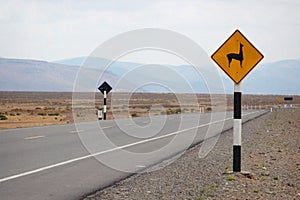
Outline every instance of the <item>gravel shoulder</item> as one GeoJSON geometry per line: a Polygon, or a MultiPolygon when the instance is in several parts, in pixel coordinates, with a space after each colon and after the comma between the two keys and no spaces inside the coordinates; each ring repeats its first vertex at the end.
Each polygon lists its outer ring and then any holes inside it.
{"type": "Polygon", "coordinates": [[[216,146],[205,158],[199,158],[198,154],[200,149],[200,144],[188,150],[185,154],[169,165],[158,170],[146,172],[134,175],[109,187],[99,191],[86,197],[85,200],[122,199],[194,199],[198,200],[205,199],[300,199],[300,109],[285,109],[272,112],[244,124],[242,132],[242,170],[251,172],[246,176],[239,173],[230,174],[228,172],[232,170],[232,129],[225,132],[221,135],[216,146]]]}

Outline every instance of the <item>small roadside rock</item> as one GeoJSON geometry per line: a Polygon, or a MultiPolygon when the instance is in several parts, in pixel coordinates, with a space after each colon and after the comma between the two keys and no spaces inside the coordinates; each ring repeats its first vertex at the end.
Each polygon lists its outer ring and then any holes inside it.
{"type": "Polygon", "coordinates": [[[199,145],[190,149],[181,157],[171,164],[159,170],[135,175],[129,178],[119,182],[112,186],[92,194],[85,198],[85,200],[140,199],[193,199],[197,200],[210,199],[300,199],[300,109],[285,109],[269,113],[261,117],[248,122],[243,125],[242,136],[242,170],[250,172],[245,174],[235,173],[227,173],[232,170],[232,130],[227,131],[222,134],[213,150],[204,158],[198,158],[199,149],[199,145]]]}

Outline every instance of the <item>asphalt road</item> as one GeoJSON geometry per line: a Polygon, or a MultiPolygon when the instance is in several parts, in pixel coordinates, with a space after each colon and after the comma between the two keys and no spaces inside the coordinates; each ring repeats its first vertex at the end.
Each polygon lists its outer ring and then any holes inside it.
{"type": "MultiPolygon", "coordinates": [[[[214,113],[213,115],[207,114],[200,114],[157,116],[150,118],[145,117],[130,119],[122,119],[114,121],[104,121],[39,127],[3,130],[0,131],[0,196],[2,200],[19,199],[80,199],[86,195],[126,177],[132,173],[141,171],[149,166],[183,152],[191,145],[212,138],[216,138],[219,133],[232,127],[232,113],[214,113]]],[[[258,111],[243,111],[243,121],[249,120],[268,112],[264,110],[258,111]]],[[[202,148],[205,155],[210,149],[202,148]]],[[[207,143],[211,148],[213,143],[207,143]]]]}

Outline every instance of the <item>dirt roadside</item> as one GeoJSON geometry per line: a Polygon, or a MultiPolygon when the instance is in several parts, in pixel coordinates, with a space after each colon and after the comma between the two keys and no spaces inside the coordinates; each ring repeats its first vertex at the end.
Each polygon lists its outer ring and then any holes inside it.
{"type": "Polygon", "coordinates": [[[86,197],[85,200],[122,199],[194,199],[198,200],[205,199],[300,199],[300,109],[285,109],[272,112],[244,124],[242,134],[242,170],[249,171],[250,175],[246,176],[239,174],[228,174],[227,172],[232,170],[232,129],[223,133],[214,149],[204,158],[200,159],[198,155],[200,147],[199,145],[190,149],[181,157],[171,164],[159,170],[135,175],[103,190],[97,192],[86,197]]]}
{"type": "MultiPolygon", "coordinates": [[[[103,97],[100,92],[93,95],[88,93],[79,93],[78,99],[73,97],[73,92],[11,92],[0,91],[0,129],[19,128],[74,123],[75,118],[77,122],[90,121],[98,121],[97,108],[102,108],[103,102],[103,97]]],[[[162,93],[135,93],[131,94],[125,93],[110,93],[107,98],[107,119],[114,119],[160,115],[164,115],[180,113],[194,113],[200,112],[200,108],[204,112],[211,112],[213,107],[214,112],[226,110],[232,111],[233,94],[227,94],[225,103],[223,94],[212,97],[208,94],[184,94],[162,93]],[[215,100],[215,105],[212,105],[211,98],[215,100]],[[194,99],[195,97],[198,102],[196,105],[194,99]]],[[[286,102],[279,104],[277,100],[278,95],[257,95],[243,94],[243,109],[248,109],[275,108],[279,106],[284,106],[284,104],[296,106],[300,106],[300,96],[293,96],[294,100],[290,103],[286,102]]]]}

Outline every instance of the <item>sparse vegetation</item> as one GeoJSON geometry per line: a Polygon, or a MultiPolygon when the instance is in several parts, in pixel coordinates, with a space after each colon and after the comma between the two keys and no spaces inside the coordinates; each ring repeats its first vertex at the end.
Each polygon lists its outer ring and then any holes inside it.
{"type": "Polygon", "coordinates": [[[55,110],[55,107],[45,107],[44,110],[55,110]]]}
{"type": "Polygon", "coordinates": [[[85,115],[81,113],[76,114],[77,117],[85,117],[85,115]]]}
{"type": "Polygon", "coordinates": [[[214,197],[215,196],[215,192],[211,190],[208,190],[206,194],[208,197],[214,197]]]}
{"type": "Polygon", "coordinates": [[[217,188],[219,186],[215,183],[212,183],[211,186],[213,188],[217,188]]]}
{"type": "MultiPolygon", "coordinates": [[[[183,108],[182,111],[182,113],[188,113],[189,109],[185,108],[183,108]]],[[[192,111],[191,110],[191,112],[192,112],[192,111]]]]}
{"type": "Polygon", "coordinates": [[[261,174],[262,176],[266,176],[266,177],[270,175],[269,172],[266,172],[261,174]]]}
{"type": "Polygon", "coordinates": [[[0,120],[7,120],[8,119],[4,114],[0,114],[0,120]]]}
{"type": "Polygon", "coordinates": [[[235,179],[234,175],[228,175],[227,178],[228,181],[234,181],[235,179]]]}
{"type": "Polygon", "coordinates": [[[206,188],[204,188],[200,190],[201,191],[199,192],[203,194],[206,193],[206,188]]]}
{"type": "Polygon", "coordinates": [[[49,113],[48,116],[59,116],[59,113],[49,113]]]}
{"type": "Polygon", "coordinates": [[[170,109],[166,111],[167,116],[168,115],[175,114],[173,110],[170,109]]]}
{"type": "Polygon", "coordinates": [[[179,108],[177,108],[175,111],[176,114],[179,114],[183,111],[179,108]]]}
{"type": "MultiPolygon", "coordinates": [[[[208,189],[204,188],[200,190],[201,195],[202,193],[201,197],[203,194],[203,196],[208,197],[214,197],[215,195],[215,191],[208,189]]],[[[202,198],[197,198],[200,199],[202,198]]]]}
{"type": "Polygon", "coordinates": [[[208,112],[212,111],[212,108],[211,107],[207,107],[206,109],[208,112]]]}
{"type": "Polygon", "coordinates": [[[232,171],[232,167],[231,167],[227,165],[225,168],[226,171],[232,171]]]}
{"type": "Polygon", "coordinates": [[[132,112],[131,117],[137,117],[138,116],[137,113],[133,113],[132,112]]]}

